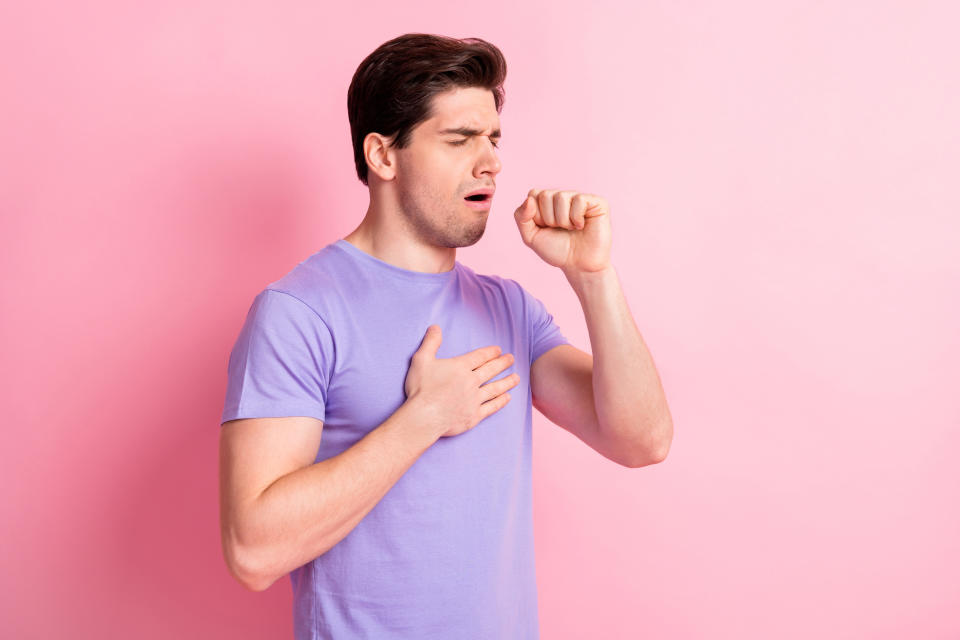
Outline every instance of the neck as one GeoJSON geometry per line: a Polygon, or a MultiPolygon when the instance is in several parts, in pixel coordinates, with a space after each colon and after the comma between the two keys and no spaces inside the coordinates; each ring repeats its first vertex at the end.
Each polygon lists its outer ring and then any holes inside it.
{"type": "Polygon", "coordinates": [[[342,239],[373,257],[403,269],[429,273],[438,273],[453,270],[456,257],[456,248],[441,247],[425,242],[406,221],[399,209],[371,199],[367,212],[358,227],[342,239]]]}

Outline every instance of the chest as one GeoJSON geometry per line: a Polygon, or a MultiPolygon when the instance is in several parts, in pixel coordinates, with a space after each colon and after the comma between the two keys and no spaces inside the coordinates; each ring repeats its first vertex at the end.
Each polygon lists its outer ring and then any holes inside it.
{"type": "Polygon", "coordinates": [[[336,358],[327,393],[326,419],[322,437],[321,458],[343,451],[386,420],[406,399],[404,385],[412,356],[421,346],[427,327],[434,323],[442,329],[442,342],[437,352],[436,358],[452,358],[485,346],[498,345],[503,353],[513,353],[514,364],[483,383],[519,373],[521,380],[510,392],[511,402],[486,420],[495,422],[506,421],[522,425],[525,419],[524,404],[529,402],[529,336],[516,308],[511,308],[493,297],[475,296],[442,300],[431,296],[412,301],[381,299],[376,301],[366,300],[363,313],[347,310],[341,323],[333,328],[336,358]]]}

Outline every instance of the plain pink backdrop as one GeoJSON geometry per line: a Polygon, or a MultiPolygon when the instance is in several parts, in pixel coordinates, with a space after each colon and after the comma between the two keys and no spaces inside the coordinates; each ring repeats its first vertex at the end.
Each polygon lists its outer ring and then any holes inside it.
{"type": "Polygon", "coordinates": [[[203,2],[8,3],[0,11],[0,228],[2,393],[0,635],[6,638],[249,638],[291,636],[289,579],[260,594],[246,591],[230,577],[221,558],[217,496],[217,450],[228,354],[254,294],[313,252],[352,231],[366,210],[367,190],[355,177],[346,110],[346,86],[361,59],[386,39],[411,31],[482,37],[500,46],[508,61],[499,190],[484,238],[456,256],[479,272],[514,277],[544,301],[574,345],[590,350],[583,315],[563,276],[522,245],[512,214],[530,187],[575,189],[604,195],[612,205],[613,259],[633,313],[661,373],[675,423],[675,440],[665,463],[639,469],[620,468],[538,414],[535,423],[535,521],[541,625],[543,638],[960,638],[960,266],[960,49],[956,34],[960,13],[953,2],[807,2],[491,3],[460,7],[446,2],[387,3],[203,2]]]}

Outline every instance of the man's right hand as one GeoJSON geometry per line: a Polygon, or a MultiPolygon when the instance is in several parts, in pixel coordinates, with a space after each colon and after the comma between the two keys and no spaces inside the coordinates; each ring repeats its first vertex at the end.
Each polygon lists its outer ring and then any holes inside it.
{"type": "Polygon", "coordinates": [[[517,373],[487,384],[483,383],[505,370],[515,362],[511,353],[501,355],[501,347],[494,345],[485,347],[451,358],[437,358],[436,354],[442,341],[441,328],[437,325],[430,325],[419,348],[413,355],[404,383],[407,400],[418,402],[430,424],[436,427],[440,437],[455,436],[469,430],[486,417],[504,407],[511,398],[507,390],[519,384],[520,378],[517,373]]]}

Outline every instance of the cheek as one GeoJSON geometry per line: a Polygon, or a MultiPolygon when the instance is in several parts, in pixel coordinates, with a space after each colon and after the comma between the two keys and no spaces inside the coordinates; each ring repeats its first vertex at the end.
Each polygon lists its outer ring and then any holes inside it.
{"type": "Polygon", "coordinates": [[[450,150],[440,149],[435,152],[410,158],[411,162],[405,163],[404,170],[397,173],[398,186],[407,193],[408,197],[415,200],[425,199],[437,202],[458,199],[460,194],[471,182],[463,177],[469,169],[464,167],[464,151],[457,151],[455,147],[450,147],[450,150]]]}
{"type": "Polygon", "coordinates": [[[422,165],[414,171],[406,171],[401,178],[398,174],[398,186],[404,201],[410,204],[418,203],[416,208],[434,208],[433,203],[438,203],[450,199],[451,194],[456,195],[456,186],[445,185],[439,178],[437,171],[432,171],[422,165]]]}

